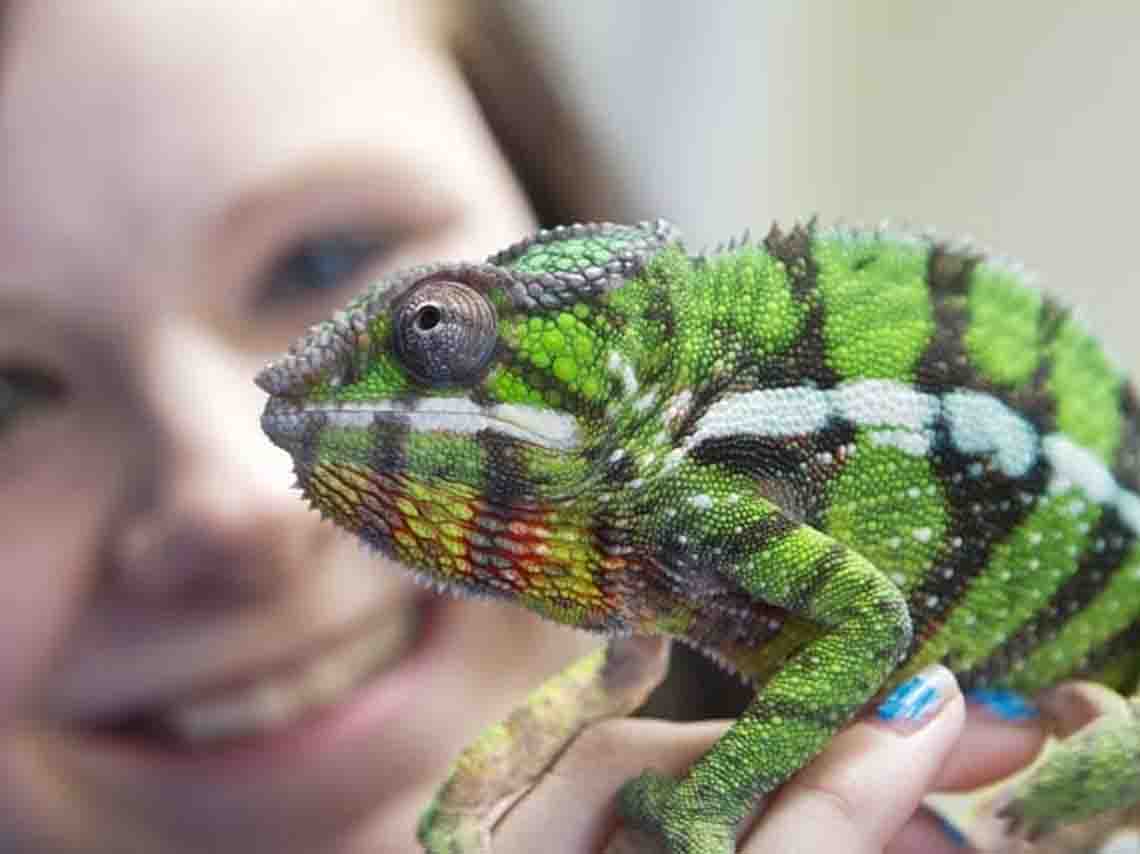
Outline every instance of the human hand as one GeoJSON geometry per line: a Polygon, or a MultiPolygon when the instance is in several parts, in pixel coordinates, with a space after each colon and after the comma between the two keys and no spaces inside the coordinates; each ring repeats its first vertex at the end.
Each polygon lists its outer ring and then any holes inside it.
{"type": "MultiPolygon", "coordinates": [[[[1010,820],[1006,810],[1013,800],[1024,793],[1025,785],[1033,776],[1019,775],[1017,779],[1008,783],[974,806],[975,818],[971,824],[971,837],[984,851],[996,854],[1020,854],[1031,850],[1037,854],[1079,854],[1083,852],[1113,852],[1125,854],[1139,850],[1137,843],[1140,838],[1140,804],[1106,810],[1084,821],[1058,826],[1029,845],[1025,840],[1025,828],[1010,820]]],[[[1035,698],[1035,706],[1051,734],[1062,741],[1079,737],[1078,732],[1097,723],[1103,716],[1114,717],[1131,714],[1128,702],[1120,695],[1101,684],[1081,681],[1068,681],[1057,685],[1035,698]]]]}
{"type": "MultiPolygon", "coordinates": [[[[841,732],[816,760],[785,784],[741,836],[740,853],[831,851],[897,853],[969,851],[965,841],[920,802],[933,791],[972,789],[1000,779],[1029,762],[1039,749],[1045,734],[1033,721],[1006,722],[984,709],[966,705],[952,676],[940,667],[933,677],[942,701],[921,721],[888,722],[872,712],[841,732]]],[[[542,851],[548,854],[603,851],[619,823],[613,807],[620,785],[649,766],[676,775],[704,753],[726,728],[725,722],[678,724],[650,720],[616,719],[590,727],[573,744],[535,789],[502,820],[495,833],[495,854],[542,851]]]]}

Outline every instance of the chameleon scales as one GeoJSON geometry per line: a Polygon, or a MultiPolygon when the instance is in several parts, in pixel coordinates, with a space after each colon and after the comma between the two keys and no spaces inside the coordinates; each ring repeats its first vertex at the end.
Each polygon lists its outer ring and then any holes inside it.
{"type": "Polygon", "coordinates": [[[809,761],[852,716],[929,663],[944,662],[967,689],[1006,689],[1027,695],[1076,676],[1104,683],[1105,716],[1069,739],[1020,790],[1006,812],[1015,827],[1031,836],[1140,799],[1140,700],[1113,693],[1133,691],[1140,663],[1140,436],[1134,392],[1083,327],[1014,268],[963,246],[881,230],[823,229],[812,223],[690,257],[669,223],[636,225],[586,224],[541,231],[480,263],[437,263],[388,276],[332,319],[314,327],[257,378],[269,396],[262,427],[293,459],[301,490],[322,513],[439,588],[512,600],[550,619],[610,635],[609,645],[553,677],[505,722],[490,729],[462,754],[420,825],[420,841],[432,852],[489,851],[492,826],[586,723],[633,710],[662,675],[666,636],[692,644],[754,683],[756,696],[713,748],[677,780],[648,770],[620,792],[623,844],[682,854],[733,852],[736,828],[755,803],[809,761]]]}

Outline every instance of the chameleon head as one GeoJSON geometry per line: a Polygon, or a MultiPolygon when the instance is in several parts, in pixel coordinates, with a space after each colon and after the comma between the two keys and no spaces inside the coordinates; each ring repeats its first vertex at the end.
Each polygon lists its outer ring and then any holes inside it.
{"type": "Polygon", "coordinates": [[[299,485],[310,502],[325,515],[432,581],[470,592],[533,598],[539,609],[580,623],[582,607],[598,607],[602,594],[594,580],[598,562],[607,558],[596,542],[590,485],[604,465],[605,406],[622,378],[607,350],[606,293],[632,273],[664,239],[664,226],[580,226],[543,232],[479,264],[443,264],[411,269],[385,278],[329,321],[316,325],[256,378],[270,397],[261,420],[266,434],[292,456],[299,485]],[[568,265],[566,247],[588,255],[568,265]],[[598,267],[599,252],[610,252],[614,263],[598,267]]]}

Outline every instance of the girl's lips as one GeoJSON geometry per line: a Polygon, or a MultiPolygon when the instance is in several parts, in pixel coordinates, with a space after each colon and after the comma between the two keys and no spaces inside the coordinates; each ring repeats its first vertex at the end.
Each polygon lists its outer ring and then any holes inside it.
{"type": "Polygon", "coordinates": [[[437,597],[420,597],[397,621],[373,622],[309,655],[243,681],[228,680],[230,687],[209,692],[202,697],[130,717],[112,725],[78,729],[87,748],[95,751],[103,761],[209,773],[214,764],[224,765],[230,775],[239,767],[255,768],[300,760],[316,751],[334,751],[343,739],[353,740],[399,708],[418,671],[429,664],[442,600],[437,597]]]}
{"type": "Polygon", "coordinates": [[[367,681],[398,661],[415,640],[418,632],[418,609],[405,608],[395,616],[371,623],[334,642],[266,672],[231,682],[227,688],[214,690],[156,710],[140,721],[137,715],[133,722],[149,732],[167,737],[177,744],[196,749],[211,749],[227,742],[260,736],[296,723],[344,700],[367,681]]]}

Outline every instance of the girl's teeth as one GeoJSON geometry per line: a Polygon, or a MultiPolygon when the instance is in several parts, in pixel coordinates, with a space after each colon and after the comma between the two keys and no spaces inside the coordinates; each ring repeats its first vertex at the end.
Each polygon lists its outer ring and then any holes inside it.
{"type": "Polygon", "coordinates": [[[272,674],[207,699],[189,702],[166,710],[159,716],[162,727],[184,743],[191,745],[207,744],[267,732],[293,722],[306,714],[337,702],[361,684],[379,668],[398,657],[414,632],[411,610],[403,620],[389,620],[382,625],[342,642],[334,648],[286,671],[272,674]]]}

